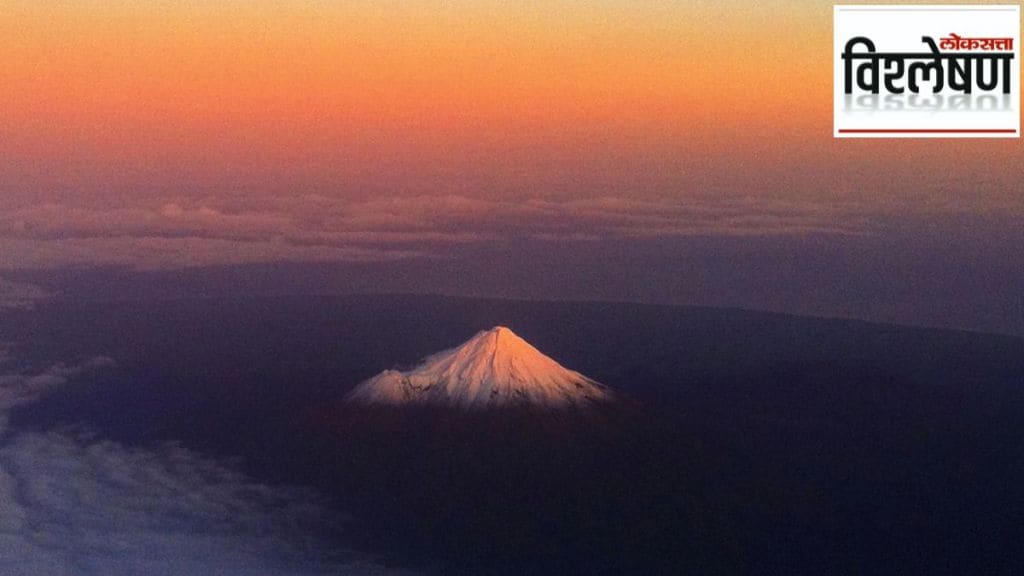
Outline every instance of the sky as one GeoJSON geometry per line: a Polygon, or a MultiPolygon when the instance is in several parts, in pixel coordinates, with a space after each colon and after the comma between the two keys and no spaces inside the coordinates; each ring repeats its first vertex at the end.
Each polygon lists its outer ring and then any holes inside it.
{"type": "Polygon", "coordinates": [[[180,1],[6,1],[0,13],[0,277],[19,294],[45,292],[20,280],[25,272],[121,268],[141,272],[284,263],[348,266],[374,264],[379,281],[362,289],[386,291],[410,289],[397,272],[438,261],[487,281],[450,280],[429,287],[442,292],[544,298],[573,296],[718,304],[932,324],[1024,332],[1020,243],[1024,226],[1024,155],[1019,140],[836,140],[832,138],[832,4],[815,1],[780,3],[625,1],[472,2],[180,1]],[[593,254],[611,253],[629,272],[612,279],[593,254]],[[814,274],[766,275],[765,266],[777,260],[814,274]],[[535,271],[530,254],[557,259],[535,271]],[[503,285],[510,265],[522,272],[503,285]],[[563,280],[550,286],[550,268],[563,280]]]}

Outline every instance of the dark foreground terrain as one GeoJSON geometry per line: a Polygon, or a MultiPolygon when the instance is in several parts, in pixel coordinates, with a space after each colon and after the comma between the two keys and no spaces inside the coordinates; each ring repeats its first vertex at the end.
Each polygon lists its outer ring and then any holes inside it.
{"type": "Polygon", "coordinates": [[[353,518],[344,539],[393,563],[437,574],[652,574],[656,573],[855,574],[1017,574],[1024,556],[1024,339],[730,310],[591,303],[546,303],[393,296],[169,300],[126,302],[55,301],[33,310],[0,311],[0,339],[9,343],[14,369],[31,369],[103,355],[116,362],[11,413],[11,426],[30,430],[73,425],[130,445],[148,446],[172,440],[211,455],[240,457],[245,470],[267,482],[316,486],[353,518]],[[353,386],[383,369],[413,365],[423,356],[462,342],[478,330],[505,324],[564,365],[628,394],[636,403],[583,418],[523,412],[469,415],[434,411],[352,410],[340,401],[353,386]]]}

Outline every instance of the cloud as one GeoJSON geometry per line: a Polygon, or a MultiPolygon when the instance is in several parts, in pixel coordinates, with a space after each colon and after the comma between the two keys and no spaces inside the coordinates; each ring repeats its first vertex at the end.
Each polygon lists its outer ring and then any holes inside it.
{"type": "Polygon", "coordinates": [[[0,310],[7,308],[30,308],[36,303],[51,297],[50,293],[42,288],[31,284],[13,281],[0,277],[0,310]]]}
{"type": "MultiPolygon", "coordinates": [[[[33,401],[53,389],[62,386],[72,379],[86,372],[96,369],[113,365],[114,361],[108,357],[98,356],[86,362],[75,365],[57,364],[38,374],[0,374],[0,415],[15,406],[33,401]]],[[[8,358],[7,352],[0,352],[0,365],[8,358]]]]}
{"type": "Polygon", "coordinates": [[[382,574],[385,570],[353,555],[340,559],[320,534],[335,527],[328,511],[311,493],[264,486],[181,447],[169,445],[156,450],[131,450],[113,442],[93,441],[60,433],[17,434],[0,448],[0,498],[4,503],[4,513],[0,518],[0,572],[8,576],[48,574],[104,575],[111,574],[178,575],[183,574],[267,575],[290,574],[382,574]]]}
{"type": "Polygon", "coordinates": [[[379,250],[372,247],[338,247],[320,244],[307,245],[277,240],[240,240],[218,239],[187,236],[178,238],[113,236],[93,238],[65,238],[48,240],[32,239],[0,239],[0,269],[27,269],[100,266],[125,266],[136,269],[164,269],[252,263],[281,262],[387,261],[415,256],[428,256],[415,250],[379,250]]]}
{"type": "MultiPolygon", "coordinates": [[[[221,463],[171,443],[154,449],[136,449],[76,432],[17,432],[3,425],[7,411],[71,381],[77,376],[112,364],[109,358],[99,357],[77,365],[59,364],[34,374],[0,374],[0,573],[6,576],[68,576],[217,574],[222,575],[367,575],[392,573],[362,555],[340,549],[327,538],[341,527],[334,512],[311,490],[265,486],[221,463]]],[[[0,366],[10,360],[5,352],[0,351],[0,366]]]]}
{"type": "Polygon", "coordinates": [[[451,195],[427,196],[400,196],[357,201],[314,195],[278,197],[212,198],[190,204],[173,202],[133,207],[106,208],[48,204],[9,208],[0,215],[0,269],[37,268],[84,265],[123,265],[138,268],[158,268],[283,261],[376,261],[419,256],[442,256],[447,245],[525,238],[563,241],[664,236],[850,234],[871,232],[874,214],[855,204],[786,201],[748,197],[677,200],[604,197],[560,201],[536,199],[518,201],[494,200],[451,195]]]}

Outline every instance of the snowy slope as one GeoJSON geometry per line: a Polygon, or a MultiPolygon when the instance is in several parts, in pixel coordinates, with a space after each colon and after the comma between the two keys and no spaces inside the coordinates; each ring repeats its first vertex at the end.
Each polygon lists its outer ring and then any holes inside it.
{"type": "Polygon", "coordinates": [[[579,373],[563,367],[505,327],[497,327],[479,333],[459,347],[431,355],[419,366],[407,372],[388,370],[360,384],[348,396],[349,402],[366,404],[393,405],[414,404],[479,408],[526,405],[555,408],[568,407],[584,407],[595,402],[614,400],[614,395],[609,389],[579,373]]]}

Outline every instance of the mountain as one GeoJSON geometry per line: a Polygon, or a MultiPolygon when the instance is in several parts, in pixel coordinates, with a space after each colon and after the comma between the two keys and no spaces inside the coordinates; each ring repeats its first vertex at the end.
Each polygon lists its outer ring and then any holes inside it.
{"type": "Polygon", "coordinates": [[[85,299],[77,296],[0,312],[0,332],[12,355],[0,368],[14,378],[85,358],[111,356],[118,365],[89,374],[9,413],[9,429],[42,437],[54,430],[85,428],[134,450],[175,442],[212,458],[235,458],[260,484],[311,486],[337,506],[339,550],[357,547],[409,571],[450,576],[646,574],[976,574],[1017,576],[1024,561],[1024,366],[1024,338],[800,317],[752,311],[597,302],[538,302],[399,295],[85,299]],[[339,404],[353,385],[398,361],[416,360],[494,325],[509,326],[535,344],[559,341],[561,348],[538,346],[558,361],[614,388],[619,401],[593,410],[472,410],[339,404]],[[567,326],[585,345],[567,345],[567,326]]]}
{"type": "Polygon", "coordinates": [[[351,403],[379,405],[410,405],[443,406],[477,409],[511,406],[530,406],[550,408],[584,408],[595,403],[611,401],[616,396],[607,387],[577,372],[565,368],[539,351],[506,327],[499,326],[478,333],[462,345],[427,357],[421,365],[408,371],[387,370],[357,386],[346,398],[351,403]]]}

